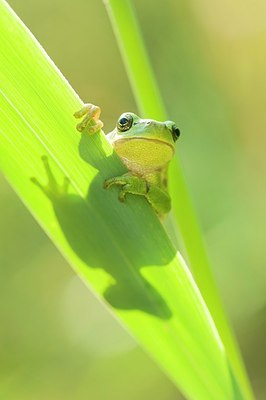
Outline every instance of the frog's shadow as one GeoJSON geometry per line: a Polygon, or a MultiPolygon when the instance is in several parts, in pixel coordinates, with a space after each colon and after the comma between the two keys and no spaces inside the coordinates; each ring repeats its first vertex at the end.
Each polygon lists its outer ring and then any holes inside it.
{"type": "MultiPolygon", "coordinates": [[[[102,141],[97,133],[93,138],[83,134],[79,144],[79,153],[81,158],[99,171],[90,186],[86,198],[72,194],[67,193],[67,178],[61,187],[55,179],[46,157],[42,157],[48,179],[48,185],[44,186],[34,179],[33,180],[42,190],[51,201],[57,220],[68,243],[77,256],[90,268],[101,268],[110,275],[110,284],[104,292],[105,299],[114,307],[120,309],[137,309],[164,319],[171,318],[171,312],[163,298],[145,278],[139,273],[142,266],[156,265],[160,266],[164,264],[158,254],[154,253],[154,247],[149,249],[150,244],[145,234],[141,237],[137,237],[133,234],[134,230],[126,221],[116,223],[118,216],[114,216],[113,209],[109,208],[107,202],[117,202],[117,189],[108,190],[102,197],[103,183],[105,179],[124,173],[124,167],[119,163],[110,163],[108,159],[117,158],[116,154],[112,153],[109,157],[101,157],[102,153],[96,154],[90,151],[92,139],[100,150],[102,141]],[[103,176],[101,171],[106,171],[106,162],[108,166],[115,164],[119,167],[114,171],[110,171],[110,176],[103,176]],[[117,238],[123,237],[123,245],[128,251],[123,251],[117,244],[117,238]],[[134,280],[132,280],[132,274],[128,274],[128,268],[134,269],[134,280]],[[139,291],[140,284],[145,287],[144,291],[139,291]],[[141,249],[136,256],[136,248],[141,249]],[[93,236],[89,233],[93,231],[93,236]]],[[[144,232],[147,227],[143,226],[144,232]]],[[[120,206],[125,207],[126,203],[120,206]]]]}

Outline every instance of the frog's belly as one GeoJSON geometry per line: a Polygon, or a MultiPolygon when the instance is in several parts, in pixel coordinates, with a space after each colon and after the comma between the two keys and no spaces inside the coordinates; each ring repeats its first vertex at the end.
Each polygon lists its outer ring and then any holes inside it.
{"type": "Polygon", "coordinates": [[[116,152],[128,169],[133,172],[140,173],[147,171],[157,170],[163,168],[172,158],[174,153],[174,149],[171,145],[156,139],[131,138],[133,139],[123,139],[117,140],[113,142],[113,146],[116,152]]]}

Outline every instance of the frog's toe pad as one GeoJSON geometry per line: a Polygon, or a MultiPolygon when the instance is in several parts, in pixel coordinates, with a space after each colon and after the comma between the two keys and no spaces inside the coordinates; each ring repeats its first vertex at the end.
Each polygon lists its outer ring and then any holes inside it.
{"type": "Polygon", "coordinates": [[[110,180],[105,180],[103,184],[103,188],[106,189],[108,189],[112,184],[112,182],[109,182],[112,180],[108,179],[110,180]]]}
{"type": "Polygon", "coordinates": [[[125,202],[126,198],[126,196],[129,192],[130,194],[130,185],[127,185],[127,184],[123,186],[120,191],[119,194],[118,198],[120,202],[125,202]]]}
{"type": "Polygon", "coordinates": [[[80,132],[82,132],[85,128],[85,126],[81,123],[80,123],[76,125],[76,129],[80,132]]]}
{"type": "Polygon", "coordinates": [[[123,185],[127,183],[125,181],[120,178],[116,177],[115,178],[111,178],[106,180],[105,181],[103,185],[104,188],[107,189],[111,187],[113,185],[123,185]]]}

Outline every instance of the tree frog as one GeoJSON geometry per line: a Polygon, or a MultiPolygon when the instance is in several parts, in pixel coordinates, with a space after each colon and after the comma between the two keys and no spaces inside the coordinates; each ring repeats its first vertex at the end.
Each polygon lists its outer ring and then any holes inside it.
{"type": "MultiPolygon", "coordinates": [[[[109,188],[114,185],[120,186],[119,200],[124,202],[127,193],[144,196],[147,199],[158,215],[160,217],[169,212],[171,207],[171,200],[167,190],[167,175],[168,165],[175,152],[175,142],[181,134],[174,122],[170,121],[160,122],[150,119],[142,119],[135,114],[130,112],[125,112],[119,117],[115,129],[106,135],[106,137],[128,170],[125,174],[108,179],[104,183],[104,188],[109,188]]],[[[83,108],[73,115],[77,118],[85,117],[77,126],[77,130],[81,132],[85,130],[92,135],[103,127],[103,123],[99,119],[101,111],[99,107],[91,104],[85,104],[83,108]],[[90,124],[93,119],[94,123],[90,124]]]]}

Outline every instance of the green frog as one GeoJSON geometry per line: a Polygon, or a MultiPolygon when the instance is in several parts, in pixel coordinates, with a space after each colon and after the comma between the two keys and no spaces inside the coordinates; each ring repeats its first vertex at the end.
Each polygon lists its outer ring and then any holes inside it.
{"type": "MultiPolygon", "coordinates": [[[[104,187],[107,189],[114,185],[119,186],[119,200],[124,202],[127,194],[131,194],[144,196],[151,205],[160,218],[171,210],[171,200],[167,190],[167,173],[169,163],[175,152],[175,143],[181,133],[173,121],[160,122],[152,119],[142,119],[135,114],[130,112],[125,112],[118,118],[116,128],[105,136],[113,147],[115,151],[128,170],[125,174],[108,179],[104,183],[104,187]]],[[[101,111],[99,107],[92,104],[85,104],[83,108],[73,115],[77,118],[85,117],[77,126],[77,130],[82,133],[85,129],[90,135],[96,133],[103,127],[103,123],[99,119],[101,111]]]]}

